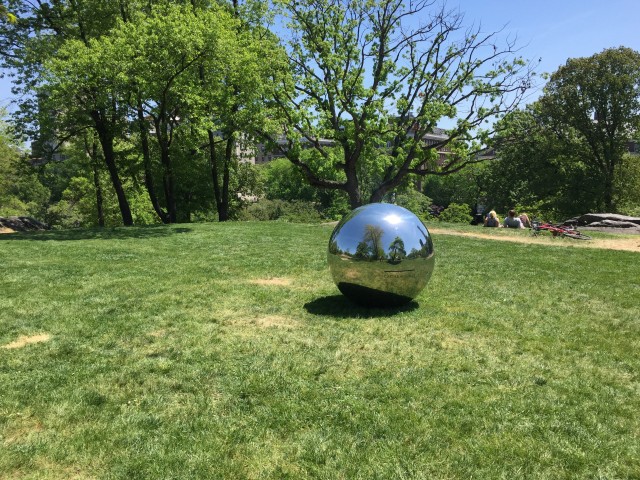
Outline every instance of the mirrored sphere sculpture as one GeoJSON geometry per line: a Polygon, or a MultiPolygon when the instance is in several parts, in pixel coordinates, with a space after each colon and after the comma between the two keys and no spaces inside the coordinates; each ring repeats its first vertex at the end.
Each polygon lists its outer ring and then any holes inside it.
{"type": "Polygon", "coordinates": [[[431,237],[426,227],[417,216],[405,208],[393,204],[375,203],[357,208],[345,216],[335,228],[330,238],[328,250],[328,262],[334,281],[342,293],[350,299],[364,306],[391,307],[402,305],[412,300],[423,290],[430,278],[434,267],[434,251],[431,237]]]}

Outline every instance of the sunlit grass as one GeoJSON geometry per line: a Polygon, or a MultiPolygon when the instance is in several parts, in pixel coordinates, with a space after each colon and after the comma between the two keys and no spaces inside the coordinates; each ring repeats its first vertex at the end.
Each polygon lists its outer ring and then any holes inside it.
{"type": "Polygon", "coordinates": [[[228,223],[0,236],[0,478],[345,478],[636,478],[640,476],[640,397],[639,393],[640,253],[523,244],[435,234],[436,269],[430,283],[416,301],[398,310],[371,310],[353,306],[339,294],[326,267],[325,250],[332,227],[273,223],[228,223]]]}

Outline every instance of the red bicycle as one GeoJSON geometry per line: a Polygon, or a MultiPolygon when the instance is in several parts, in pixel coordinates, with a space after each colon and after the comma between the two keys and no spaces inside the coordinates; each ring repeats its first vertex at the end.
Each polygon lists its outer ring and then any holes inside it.
{"type": "Polygon", "coordinates": [[[532,235],[537,236],[541,232],[550,232],[555,237],[566,237],[581,240],[590,240],[593,238],[580,232],[574,227],[535,221],[532,221],[532,235]]]}

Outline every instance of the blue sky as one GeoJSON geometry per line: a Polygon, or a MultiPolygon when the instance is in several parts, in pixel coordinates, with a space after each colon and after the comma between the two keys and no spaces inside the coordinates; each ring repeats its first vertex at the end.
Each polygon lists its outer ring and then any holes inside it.
{"type": "MultiPolygon", "coordinates": [[[[588,57],[607,48],[625,46],[640,52],[640,2],[636,0],[536,0],[450,0],[446,4],[452,8],[459,8],[465,16],[465,24],[473,23],[481,25],[483,31],[494,31],[504,27],[503,34],[516,35],[524,58],[536,61],[542,59],[536,71],[552,73],[569,58],[588,57]]],[[[533,97],[538,96],[533,92],[533,97]]]]}
{"type": "MultiPolygon", "coordinates": [[[[625,46],[640,51],[640,2],[636,0],[535,0],[449,0],[446,5],[450,8],[459,8],[465,16],[465,24],[481,25],[483,31],[487,32],[503,29],[502,35],[517,36],[523,57],[532,60],[542,59],[537,71],[552,73],[569,58],[589,56],[611,47],[625,46]]],[[[7,106],[11,99],[10,86],[7,79],[0,79],[0,106],[7,106]]],[[[532,92],[531,100],[537,96],[537,92],[532,92]]]]}

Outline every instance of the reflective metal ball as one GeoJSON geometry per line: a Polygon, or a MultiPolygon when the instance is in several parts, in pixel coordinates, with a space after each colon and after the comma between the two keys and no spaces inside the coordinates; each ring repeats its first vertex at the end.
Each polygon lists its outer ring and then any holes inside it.
{"type": "Polygon", "coordinates": [[[405,208],[393,204],[375,203],[357,208],[345,216],[335,228],[330,238],[328,250],[328,262],[334,281],[341,292],[350,299],[364,306],[391,307],[402,305],[409,302],[421,292],[430,279],[434,266],[434,251],[431,237],[426,227],[417,216],[405,208]]]}

